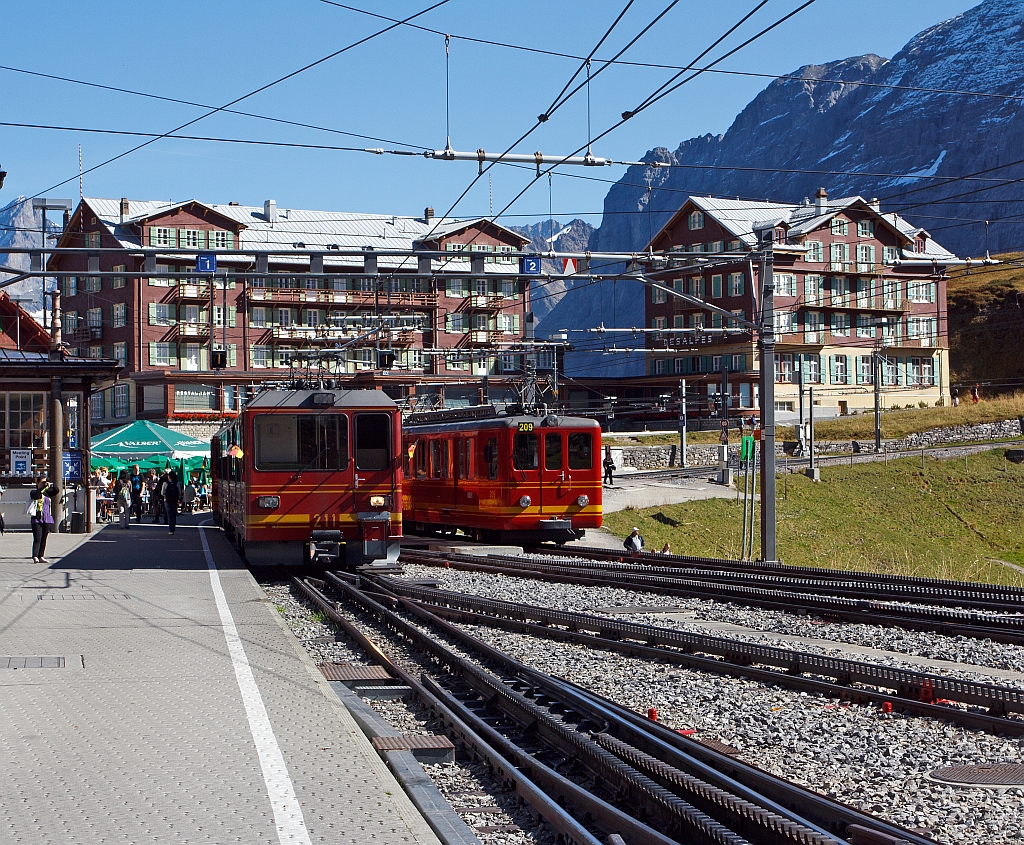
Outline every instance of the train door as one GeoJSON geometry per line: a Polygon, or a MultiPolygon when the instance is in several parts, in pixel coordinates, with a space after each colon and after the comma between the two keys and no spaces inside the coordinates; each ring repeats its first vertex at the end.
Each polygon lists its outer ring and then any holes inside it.
{"type": "Polygon", "coordinates": [[[523,506],[524,497],[529,497],[530,505],[543,512],[543,497],[541,480],[540,431],[533,422],[519,422],[513,436],[513,442],[511,476],[511,490],[516,501],[510,504],[523,506]]]}
{"type": "Polygon", "coordinates": [[[540,488],[542,513],[563,514],[570,501],[572,488],[571,472],[568,468],[566,448],[566,435],[563,430],[553,429],[540,429],[540,435],[542,439],[541,450],[542,454],[541,459],[540,488]]]}
{"type": "Polygon", "coordinates": [[[353,450],[355,500],[363,545],[362,552],[364,558],[383,558],[387,556],[387,541],[390,528],[390,513],[394,503],[392,440],[392,416],[386,413],[365,412],[355,414],[353,424],[354,431],[353,450]]]}
{"type": "Polygon", "coordinates": [[[455,507],[461,513],[477,511],[472,481],[475,477],[474,456],[475,439],[471,437],[457,437],[455,441],[456,454],[454,487],[455,495],[455,507]]]}

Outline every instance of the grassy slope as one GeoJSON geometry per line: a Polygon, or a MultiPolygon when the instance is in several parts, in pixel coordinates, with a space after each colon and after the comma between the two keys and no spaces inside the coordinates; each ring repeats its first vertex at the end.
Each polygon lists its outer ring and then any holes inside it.
{"type": "MultiPolygon", "coordinates": [[[[968,458],[966,472],[963,458],[943,461],[926,458],[923,473],[920,458],[822,469],[822,483],[814,484],[800,474],[779,478],[778,521],[779,555],[788,564],[853,569],[1010,584],[1024,584],[1024,573],[988,560],[994,558],[1024,565],[1024,533],[1020,532],[1024,510],[1024,467],[1008,463],[1005,473],[1001,449],[968,458]]],[[[630,509],[605,516],[605,529],[624,537],[633,525],[639,526],[649,549],[658,549],[668,540],[676,553],[730,557],[739,557],[742,508],[735,499],[714,499],[642,510],[630,509]]]]}

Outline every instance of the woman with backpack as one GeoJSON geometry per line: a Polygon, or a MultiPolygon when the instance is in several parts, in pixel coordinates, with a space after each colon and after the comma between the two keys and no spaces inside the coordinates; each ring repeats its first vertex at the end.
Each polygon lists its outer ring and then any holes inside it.
{"type": "Polygon", "coordinates": [[[122,470],[119,475],[114,485],[113,490],[114,502],[118,511],[119,521],[119,526],[123,529],[128,529],[130,526],[130,520],[132,505],[132,497],[131,484],[127,470],[122,470]]]}
{"type": "Polygon", "coordinates": [[[46,478],[42,477],[37,482],[36,488],[31,491],[29,504],[26,512],[30,517],[30,522],[33,538],[32,557],[34,563],[48,563],[45,554],[46,541],[54,522],[52,514],[52,499],[57,495],[58,491],[54,485],[49,484],[46,478]]]}

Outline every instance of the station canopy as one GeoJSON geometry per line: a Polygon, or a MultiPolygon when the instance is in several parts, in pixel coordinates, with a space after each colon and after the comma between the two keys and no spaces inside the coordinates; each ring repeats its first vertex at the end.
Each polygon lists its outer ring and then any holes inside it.
{"type": "Polygon", "coordinates": [[[98,459],[110,459],[120,464],[139,463],[152,458],[170,458],[174,460],[210,458],[210,442],[198,440],[166,427],[147,421],[141,420],[93,437],[90,442],[94,466],[98,459]]]}

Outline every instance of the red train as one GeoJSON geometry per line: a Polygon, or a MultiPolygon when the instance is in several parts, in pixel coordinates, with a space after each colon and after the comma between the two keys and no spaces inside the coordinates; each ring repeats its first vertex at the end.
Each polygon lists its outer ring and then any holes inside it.
{"type": "Polygon", "coordinates": [[[395,403],[380,390],[295,390],[265,390],[249,402],[240,416],[212,437],[213,515],[252,566],[342,561],[348,567],[396,556],[402,531],[401,415],[395,403]]]}
{"type": "Polygon", "coordinates": [[[490,405],[477,408],[421,414],[404,421],[405,467],[405,521],[411,530],[453,533],[459,528],[477,540],[516,543],[546,541],[561,543],[583,537],[586,528],[600,528],[602,518],[601,428],[591,419],[545,415],[498,416],[490,405]]]}

